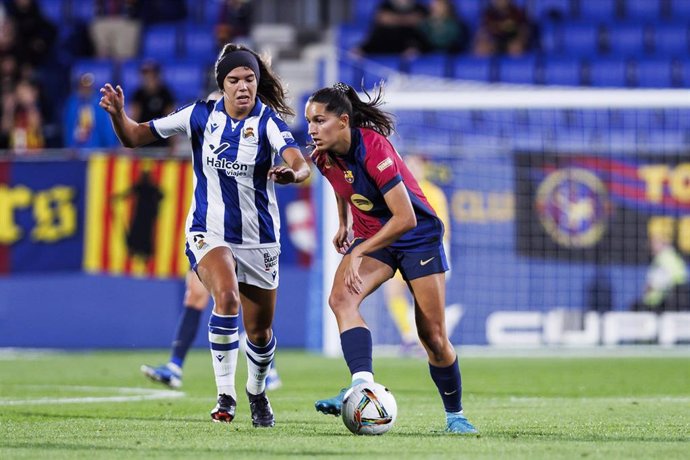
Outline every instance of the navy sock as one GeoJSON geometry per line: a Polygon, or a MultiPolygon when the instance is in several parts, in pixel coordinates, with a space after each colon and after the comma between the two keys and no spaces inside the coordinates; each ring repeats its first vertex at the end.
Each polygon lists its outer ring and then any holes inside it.
{"type": "Polygon", "coordinates": [[[458,412],[462,410],[461,398],[462,396],[462,388],[461,377],[457,357],[453,364],[447,367],[437,367],[429,363],[430,372],[432,379],[436,385],[443,402],[446,412],[458,412]]]}
{"type": "Polygon", "coordinates": [[[178,322],[178,326],[173,344],[172,355],[169,361],[182,368],[186,355],[196,336],[199,326],[200,319],[202,311],[188,306],[185,306],[178,322]]]}
{"type": "Polygon", "coordinates": [[[358,327],[342,332],[340,336],[343,353],[351,374],[358,372],[369,372],[373,373],[372,354],[372,340],[371,333],[367,328],[361,327],[358,327]]]}

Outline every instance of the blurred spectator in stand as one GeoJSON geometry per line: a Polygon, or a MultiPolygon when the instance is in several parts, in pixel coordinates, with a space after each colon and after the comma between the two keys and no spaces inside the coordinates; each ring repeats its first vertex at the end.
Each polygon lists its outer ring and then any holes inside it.
{"type": "Polygon", "coordinates": [[[124,59],[134,57],[138,51],[141,26],[140,15],[140,6],[138,0],[96,0],[96,15],[91,26],[91,33],[97,56],[101,58],[115,58],[124,59]]]}
{"type": "Polygon", "coordinates": [[[142,5],[141,14],[142,21],[146,24],[160,23],[182,21],[187,18],[187,5],[185,0],[145,0],[142,5]]]}
{"type": "Polygon", "coordinates": [[[420,29],[422,22],[428,15],[428,11],[425,5],[415,0],[384,0],[379,6],[375,14],[373,25],[366,40],[357,48],[353,51],[357,54],[403,54],[408,56],[417,54],[428,48],[424,35],[420,29]]]}
{"type": "Polygon", "coordinates": [[[14,91],[8,91],[2,94],[2,118],[0,122],[0,142],[5,144],[17,154],[24,154],[44,148],[43,123],[39,103],[39,91],[36,85],[27,79],[23,79],[18,82],[14,91]]]}
{"type": "Polygon", "coordinates": [[[64,146],[70,148],[107,148],[115,146],[117,141],[110,126],[109,117],[98,107],[100,96],[94,87],[94,75],[86,72],[77,79],[75,92],[69,96],[66,102],[63,120],[63,138],[64,146]]]}
{"type": "MultiPolygon", "coordinates": [[[[41,12],[39,6],[35,0],[10,0],[7,4],[7,14],[14,24],[15,34],[15,48],[16,55],[20,68],[27,67],[34,69],[47,57],[50,52],[57,35],[57,29],[41,12]]],[[[31,74],[30,70],[26,74],[31,74]]]]}
{"type": "Polygon", "coordinates": [[[645,289],[641,298],[632,305],[632,311],[652,311],[656,312],[690,310],[690,287],[687,267],[683,259],[673,246],[670,236],[658,231],[650,235],[649,245],[653,256],[651,264],[647,271],[645,289]]]}
{"type": "Polygon", "coordinates": [[[251,29],[253,12],[252,3],[248,0],[222,0],[219,8],[218,15],[218,20],[215,27],[215,36],[219,48],[226,43],[235,42],[248,42],[251,29]]]}
{"type": "Polygon", "coordinates": [[[474,50],[477,56],[489,56],[499,54],[508,54],[512,56],[519,56],[525,53],[529,47],[531,26],[525,11],[510,0],[492,0],[483,13],[481,24],[476,35],[474,50]]]}
{"type": "MultiPolygon", "coordinates": [[[[140,69],[141,79],[141,86],[135,90],[132,98],[131,107],[131,116],[133,120],[141,122],[163,117],[173,111],[175,100],[170,90],[161,79],[159,64],[150,60],[146,60],[142,65],[140,69]]],[[[170,145],[170,139],[161,139],[147,146],[151,147],[165,147],[170,145]]]]}
{"type": "Polygon", "coordinates": [[[453,4],[450,0],[432,0],[429,6],[429,15],[421,22],[420,29],[425,37],[428,52],[460,53],[467,50],[471,40],[469,28],[465,22],[459,17],[453,4]]]}

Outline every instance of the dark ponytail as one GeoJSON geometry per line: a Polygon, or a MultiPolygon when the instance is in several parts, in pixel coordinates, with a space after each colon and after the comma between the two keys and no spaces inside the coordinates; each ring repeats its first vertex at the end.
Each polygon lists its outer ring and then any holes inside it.
{"type": "Polygon", "coordinates": [[[330,87],[326,87],[318,90],[311,95],[309,102],[325,103],[326,110],[337,115],[348,114],[350,121],[350,126],[355,127],[369,128],[387,137],[394,132],[394,124],[392,115],[378,108],[383,102],[383,89],[381,84],[374,88],[375,96],[371,97],[368,92],[364,91],[369,100],[365,102],[361,100],[352,86],[340,82],[330,87]]]}
{"type": "MultiPolygon", "coordinates": [[[[255,56],[259,70],[257,93],[261,100],[283,117],[294,116],[294,112],[288,105],[286,101],[286,93],[279,78],[273,72],[270,67],[270,63],[268,58],[264,59],[251,49],[241,44],[228,43],[223,48],[216,62],[215,68],[217,80],[218,80],[218,65],[223,59],[226,56],[234,51],[241,50],[249,52],[255,56]]],[[[222,92],[222,81],[218,83],[222,92]]]]}

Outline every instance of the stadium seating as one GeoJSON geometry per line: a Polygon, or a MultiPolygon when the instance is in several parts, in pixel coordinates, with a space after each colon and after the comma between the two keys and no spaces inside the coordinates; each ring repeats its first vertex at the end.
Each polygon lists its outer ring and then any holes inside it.
{"type": "Polygon", "coordinates": [[[571,0],[532,0],[526,4],[527,10],[531,17],[539,20],[543,20],[552,17],[558,17],[563,18],[571,16],[572,12],[571,0]]]}
{"type": "Polygon", "coordinates": [[[72,0],[69,5],[71,10],[72,18],[88,23],[90,23],[94,19],[96,11],[95,10],[95,1],[72,0]]]}
{"type": "Polygon", "coordinates": [[[164,60],[174,58],[178,56],[178,28],[176,25],[165,24],[161,25],[153,25],[146,28],[143,34],[142,41],[141,54],[145,57],[151,58],[159,60],[164,60]]]}
{"type": "Polygon", "coordinates": [[[455,0],[454,4],[457,12],[461,19],[471,25],[476,26],[480,22],[484,4],[482,0],[455,0]]]}
{"type": "Polygon", "coordinates": [[[456,58],[452,66],[454,78],[468,80],[491,81],[495,80],[493,60],[489,58],[481,58],[465,56],[461,56],[456,58]]]}
{"type": "Polygon", "coordinates": [[[336,31],[336,37],[335,41],[336,45],[340,50],[345,51],[351,50],[354,47],[361,44],[367,36],[368,31],[368,27],[360,23],[355,23],[351,24],[341,24],[336,31]]]}
{"type": "Polygon", "coordinates": [[[537,67],[538,63],[535,55],[529,55],[524,57],[514,58],[505,57],[497,60],[497,72],[499,81],[507,83],[512,83],[533,84],[537,82],[537,67]]]}
{"type": "Polygon", "coordinates": [[[162,68],[162,76],[174,95],[176,100],[180,105],[195,101],[206,96],[204,89],[205,75],[205,70],[204,66],[196,61],[178,60],[174,61],[167,61],[162,68]]]}
{"type": "Polygon", "coordinates": [[[690,19],[690,1],[686,0],[667,0],[668,9],[668,13],[669,17],[676,19],[690,19]]]}
{"type": "Polygon", "coordinates": [[[116,75],[115,70],[115,65],[112,60],[100,59],[84,59],[74,63],[71,69],[71,82],[75,83],[81,74],[92,73],[94,76],[94,84],[99,87],[108,82],[115,83],[115,79],[116,75]]]}
{"type": "Polygon", "coordinates": [[[565,57],[547,57],[543,64],[543,83],[547,85],[561,85],[576,86],[582,83],[581,67],[579,60],[565,57]]]}
{"type": "Polygon", "coordinates": [[[197,60],[201,62],[208,61],[212,61],[216,58],[218,51],[215,37],[209,33],[208,27],[202,25],[192,24],[185,24],[182,30],[184,34],[182,37],[182,53],[186,58],[197,60]]]}
{"type": "Polygon", "coordinates": [[[440,77],[449,77],[448,58],[446,55],[422,55],[410,61],[407,66],[407,71],[412,74],[419,75],[426,75],[440,77]]]}
{"type": "Polygon", "coordinates": [[[640,23],[632,23],[628,24],[610,24],[606,27],[604,35],[604,47],[610,54],[626,56],[641,56],[649,52],[651,48],[649,44],[648,36],[646,27],[640,23]]]}
{"type": "Polygon", "coordinates": [[[662,17],[661,2],[656,0],[647,0],[639,1],[629,0],[624,3],[625,17],[632,20],[655,21],[659,20],[662,17]]]}
{"type": "Polygon", "coordinates": [[[595,54],[601,50],[601,29],[597,24],[588,22],[577,22],[563,24],[560,29],[560,44],[556,50],[569,55],[578,56],[586,56],[595,54]]]}
{"type": "Polygon", "coordinates": [[[597,87],[621,87],[628,86],[630,83],[628,62],[624,59],[620,58],[611,58],[607,59],[594,59],[590,60],[585,68],[587,68],[585,82],[590,85],[597,87]]]}
{"type": "MultiPolygon", "coordinates": [[[[590,21],[594,22],[607,21],[619,17],[618,4],[618,0],[588,0],[575,2],[574,4],[576,11],[576,17],[583,21],[590,21]]],[[[651,0],[642,0],[646,2],[651,0]]]]}
{"type": "Polygon", "coordinates": [[[635,64],[635,78],[636,86],[648,88],[659,88],[670,87],[674,85],[671,62],[667,59],[644,59],[638,60],[635,64]]]}
{"type": "Polygon", "coordinates": [[[653,35],[654,49],[656,54],[662,56],[684,57],[688,55],[688,27],[687,23],[676,23],[675,22],[656,26],[653,35]]]}
{"type": "Polygon", "coordinates": [[[38,3],[43,14],[47,18],[52,22],[56,24],[61,23],[66,15],[65,6],[63,0],[39,0],[38,3]]]}

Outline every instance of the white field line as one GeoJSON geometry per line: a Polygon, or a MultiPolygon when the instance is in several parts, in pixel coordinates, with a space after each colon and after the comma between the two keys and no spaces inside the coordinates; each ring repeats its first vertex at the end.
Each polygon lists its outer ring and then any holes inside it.
{"type": "Polygon", "coordinates": [[[681,403],[690,403],[690,396],[642,396],[638,397],[630,396],[619,397],[613,396],[604,396],[600,397],[575,397],[571,398],[565,397],[509,397],[508,402],[533,404],[557,402],[578,403],[670,403],[674,404],[681,403]]]}
{"type": "MultiPolygon", "coordinates": [[[[51,387],[70,391],[72,390],[82,392],[112,392],[118,394],[117,396],[73,397],[37,398],[33,397],[24,399],[0,399],[0,406],[40,405],[43,404],[67,404],[129,402],[151,400],[179,398],[185,396],[184,392],[168,390],[159,390],[140,388],[117,387],[75,386],[53,386],[51,387]]],[[[45,386],[34,385],[29,387],[36,388],[45,386]]]]}

